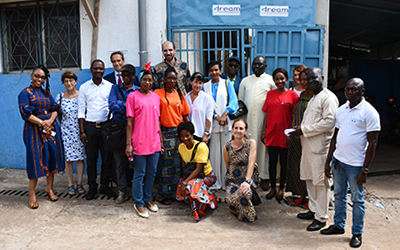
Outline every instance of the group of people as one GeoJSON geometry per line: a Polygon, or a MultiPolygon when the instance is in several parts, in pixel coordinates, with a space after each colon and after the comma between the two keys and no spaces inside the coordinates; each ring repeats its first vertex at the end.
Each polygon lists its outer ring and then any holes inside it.
{"type": "Polygon", "coordinates": [[[274,198],[280,203],[284,198],[285,189],[299,196],[294,205],[305,204],[307,196],[309,212],[298,214],[299,219],[313,219],[312,223],[306,229],[310,231],[319,230],[326,225],[332,171],[335,191],[335,225],[321,231],[324,235],[343,233],[346,215],[346,197],[348,183],[352,192],[353,210],[353,236],[350,246],[360,246],[365,208],[363,196],[363,185],[373,158],[380,128],[378,112],[362,97],[365,83],[359,78],[350,79],[346,86],[347,103],[338,109],[339,104],[335,95],[323,86],[323,77],[320,68],[307,68],[303,65],[296,66],[293,71],[295,86],[288,90],[288,72],[282,68],[276,68],[271,76],[265,73],[267,65],[264,56],[257,56],[252,63],[253,74],[243,79],[237,75],[241,62],[237,56],[228,59],[228,75],[221,75],[223,69],[220,62],[212,61],[208,64],[209,81],[205,82],[203,74],[196,72],[191,76],[187,64],[175,58],[175,45],[169,40],[161,45],[165,60],[151,68],[150,63],[146,64],[137,78],[135,67],[125,63],[123,53],[113,52],[110,58],[115,71],[103,78],[105,66],[101,60],[94,60],[91,65],[92,78],[76,89],[77,77],[73,72],[64,72],[61,80],[67,90],[57,96],[55,101],[51,95],[48,81],[49,73],[45,67],[39,66],[31,73],[31,85],[23,90],[19,96],[20,113],[25,121],[24,140],[27,150],[27,169],[30,186],[29,204],[32,209],[38,207],[35,191],[37,178],[47,176],[46,191],[50,200],[54,201],[58,199],[53,190],[54,173],[66,170],[68,181],[68,194],[86,193],[81,182],[86,158],[89,189],[86,194],[86,199],[91,200],[98,194],[97,161],[99,150],[101,155],[100,193],[115,198],[117,204],[123,203],[127,198],[127,161],[134,159],[134,169],[132,184],[132,193],[134,208],[141,217],[149,217],[147,209],[157,213],[158,207],[153,201],[168,205],[176,200],[185,202],[191,206],[195,221],[201,220],[207,207],[217,208],[217,197],[212,190],[221,189],[226,190],[226,201],[231,212],[240,220],[248,222],[258,220],[252,199],[256,188],[260,186],[268,191],[266,199],[274,198]],[[108,122],[126,121],[126,147],[109,151],[101,135],[101,128],[108,122]],[[230,118],[237,112],[239,99],[246,105],[248,113],[236,120],[230,118]],[[110,187],[113,163],[115,167],[118,196],[110,187]],[[76,162],[78,177],[76,189],[73,183],[73,162],[76,162]],[[152,191],[157,176],[158,184],[157,192],[152,201],[152,191]],[[277,177],[280,178],[278,191],[276,187],[277,177]],[[61,129],[56,120],[57,116],[61,123],[61,129]]]}

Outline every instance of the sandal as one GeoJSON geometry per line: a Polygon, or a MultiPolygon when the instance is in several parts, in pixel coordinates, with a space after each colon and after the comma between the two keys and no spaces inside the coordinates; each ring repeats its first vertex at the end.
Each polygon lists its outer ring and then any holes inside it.
{"type": "Polygon", "coordinates": [[[58,200],[58,198],[56,194],[55,194],[53,190],[51,190],[52,194],[45,189],[45,193],[46,192],[48,197],[50,201],[54,202],[58,200]]]}
{"type": "Polygon", "coordinates": [[[172,204],[172,200],[168,198],[160,198],[156,196],[153,198],[158,202],[164,205],[170,205],[172,204]]]}
{"type": "Polygon", "coordinates": [[[68,187],[68,194],[71,195],[75,195],[76,193],[74,186],[75,185],[72,185],[68,187]]]}
{"type": "Polygon", "coordinates": [[[79,194],[82,194],[86,192],[86,191],[81,184],[77,184],[77,189],[79,194]]]}
{"type": "Polygon", "coordinates": [[[293,204],[293,206],[298,206],[303,203],[303,200],[299,198],[297,199],[292,202],[293,204]]]}
{"type": "Polygon", "coordinates": [[[39,205],[37,201],[35,197],[35,199],[32,203],[30,200],[30,196],[28,199],[29,199],[29,205],[31,209],[36,209],[40,206],[39,205]]]}

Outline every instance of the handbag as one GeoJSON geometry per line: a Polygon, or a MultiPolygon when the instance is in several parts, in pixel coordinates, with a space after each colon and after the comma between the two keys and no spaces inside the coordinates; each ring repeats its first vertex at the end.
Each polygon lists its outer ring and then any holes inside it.
{"type": "MultiPolygon", "coordinates": [[[[113,151],[117,151],[124,150],[126,147],[126,133],[127,121],[128,120],[124,119],[117,121],[112,122],[110,119],[111,111],[108,116],[108,120],[107,121],[101,128],[101,134],[103,141],[106,150],[111,152],[113,151]]],[[[120,88],[118,86],[118,89],[121,95],[125,103],[126,99],[120,88]]]]}
{"type": "MultiPolygon", "coordinates": [[[[242,116],[247,114],[248,112],[248,110],[245,104],[242,100],[238,100],[238,105],[239,107],[235,114],[230,114],[228,115],[231,120],[234,120],[242,116]]],[[[226,78],[225,83],[225,84],[227,92],[227,107],[229,104],[229,97],[227,83],[228,80],[226,78]]]]}
{"type": "Polygon", "coordinates": [[[256,206],[260,204],[261,204],[261,200],[258,194],[255,189],[251,184],[250,186],[252,193],[251,201],[254,206],[256,206]]]}
{"type": "MultiPolygon", "coordinates": [[[[196,144],[192,152],[192,155],[190,160],[188,163],[184,163],[182,167],[182,174],[185,179],[189,177],[193,171],[197,168],[197,164],[196,162],[192,162],[196,154],[197,150],[197,148],[201,142],[200,142],[196,144]]],[[[195,177],[198,178],[204,178],[205,176],[204,171],[204,167],[201,172],[195,177]]]]}

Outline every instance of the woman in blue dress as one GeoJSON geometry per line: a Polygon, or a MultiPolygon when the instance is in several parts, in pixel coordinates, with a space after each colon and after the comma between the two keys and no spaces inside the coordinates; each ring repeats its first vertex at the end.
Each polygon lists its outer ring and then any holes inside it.
{"type": "Polygon", "coordinates": [[[39,207],[36,196],[35,191],[38,179],[43,176],[47,176],[47,186],[45,190],[51,202],[59,200],[53,190],[54,174],[64,170],[63,144],[62,144],[60,127],[55,121],[59,113],[59,106],[55,101],[50,93],[48,80],[49,72],[44,66],[37,66],[31,75],[31,85],[21,91],[18,97],[19,105],[19,109],[22,117],[25,121],[23,137],[26,148],[26,167],[30,185],[29,196],[29,205],[33,210],[39,207]],[[46,89],[41,88],[46,80],[46,89]]]}

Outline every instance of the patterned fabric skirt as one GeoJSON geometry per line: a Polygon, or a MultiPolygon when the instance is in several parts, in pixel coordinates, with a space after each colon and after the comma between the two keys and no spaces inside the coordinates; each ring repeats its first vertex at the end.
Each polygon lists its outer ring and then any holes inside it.
{"type": "Polygon", "coordinates": [[[186,187],[186,196],[182,197],[179,191],[181,185],[184,180],[182,177],[179,182],[176,194],[176,200],[183,201],[187,204],[191,206],[192,212],[196,221],[200,221],[202,217],[206,215],[205,210],[208,205],[211,209],[215,209],[217,206],[217,196],[209,189],[216,181],[216,175],[212,172],[203,179],[199,178],[195,178],[189,181],[186,187]]]}
{"type": "Polygon", "coordinates": [[[229,207],[231,213],[235,215],[239,220],[246,222],[252,222],[258,219],[255,208],[251,201],[252,191],[250,191],[244,194],[240,192],[240,185],[238,185],[233,182],[228,182],[226,189],[226,201],[229,207]]]}
{"type": "Polygon", "coordinates": [[[179,153],[178,148],[180,142],[177,131],[177,127],[170,128],[161,126],[163,142],[165,151],[163,156],[161,158],[161,163],[162,167],[160,175],[158,191],[157,196],[163,198],[174,199],[176,192],[178,183],[181,176],[181,161],[179,153]]]}
{"type": "Polygon", "coordinates": [[[287,160],[286,179],[286,191],[291,191],[293,195],[302,195],[306,196],[307,192],[306,185],[304,181],[300,180],[300,169],[299,169],[301,157],[302,148],[300,139],[293,136],[291,136],[288,145],[288,156],[287,160]]]}

